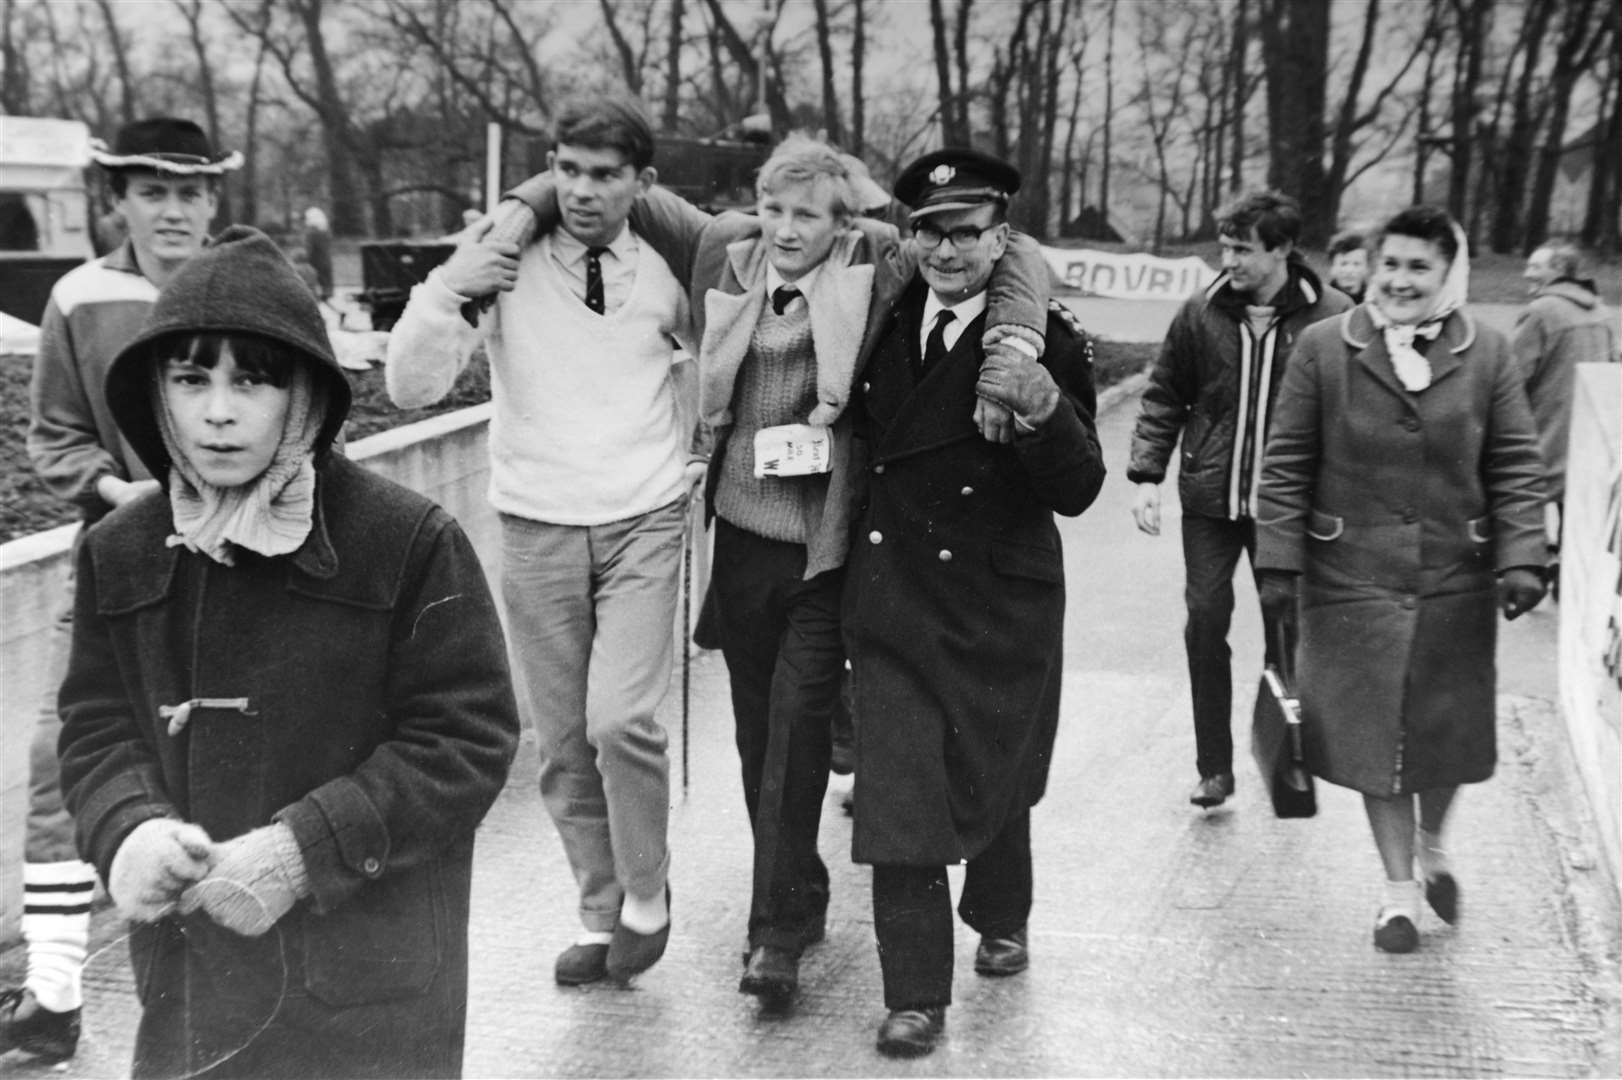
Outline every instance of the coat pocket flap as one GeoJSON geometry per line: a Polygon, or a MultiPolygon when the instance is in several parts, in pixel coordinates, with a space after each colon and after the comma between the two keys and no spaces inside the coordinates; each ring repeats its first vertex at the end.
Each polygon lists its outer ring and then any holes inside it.
{"type": "Polygon", "coordinates": [[[1307,535],[1313,539],[1324,541],[1331,541],[1339,538],[1344,531],[1345,526],[1344,517],[1313,509],[1309,511],[1306,529],[1307,535]]]}

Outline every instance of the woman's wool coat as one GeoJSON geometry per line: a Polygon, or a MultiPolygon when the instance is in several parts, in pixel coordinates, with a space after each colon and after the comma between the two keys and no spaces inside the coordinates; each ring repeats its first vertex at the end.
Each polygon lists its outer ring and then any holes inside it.
{"type": "Polygon", "coordinates": [[[1404,390],[1367,308],[1360,307],[1305,332],[1288,367],[1269,438],[1261,491],[1257,567],[1300,572],[1300,634],[1296,673],[1303,712],[1305,753],[1315,775],[1368,794],[1389,796],[1485,780],[1495,767],[1495,575],[1510,568],[1544,563],[1542,464],[1524,389],[1503,336],[1460,311],[1448,317],[1438,338],[1426,350],[1434,381],[1422,392],[1404,390]]]}

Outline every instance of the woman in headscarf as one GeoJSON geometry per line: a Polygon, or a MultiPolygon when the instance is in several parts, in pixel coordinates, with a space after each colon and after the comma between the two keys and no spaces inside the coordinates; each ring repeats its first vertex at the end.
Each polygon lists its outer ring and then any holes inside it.
{"type": "Polygon", "coordinates": [[[88,531],[79,551],[72,653],[60,695],[62,780],[83,857],[94,863],[120,911],[135,923],[129,942],[142,1013],[131,1072],[134,1077],[456,1076],[461,1073],[466,1011],[467,933],[474,829],[502,789],[520,729],[499,620],[469,539],[443,509],[330,451],[351,399],[312,296],[265,234],[235,226],[186,264],[164,289],[140,333],[109,367],[106,395],[121,431],[163,487],[114,510],[88,531]]]}
{"type": "Polygon", "coordinates": [[[1410,952],[1417,946],[1421,895],[1446,923],[1459,918],[1460,891],[1443,850],[1443,825],[1459,785],[1486,780],[1494,771],[1496,607],[1512,620],[1543,597],[1542,479],[1536,432],[1505,338],[1464,311],[1469,262],[1462,230],[1440,209],[1417,205],[1389,219],[1379,236],[1368,301],[1305,332],[1286,372],[1269,439],[1260,495],[1257,562],[1264,606],[1288,618],[1298,607],[1300,630],[1296,670],[1308,764],[1318,777],[1361,792],[1386,879],[1373,942],[1385,952],[1410,952]]]}

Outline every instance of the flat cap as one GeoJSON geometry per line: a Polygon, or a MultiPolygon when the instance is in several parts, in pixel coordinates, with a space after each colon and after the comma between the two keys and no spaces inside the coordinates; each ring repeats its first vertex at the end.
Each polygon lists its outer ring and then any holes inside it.
{"type": "Polygon", "coordinates": [[[1005,204],[1020,187],[1021,175],[1015,167],[991,155],[969,148],[946,148],[929,153],[915,160],[903,170],[895,185],[896,198],[911,208],[910,219],[915,220],[932,213],[970,208],[990,203],[1005,204]]]}

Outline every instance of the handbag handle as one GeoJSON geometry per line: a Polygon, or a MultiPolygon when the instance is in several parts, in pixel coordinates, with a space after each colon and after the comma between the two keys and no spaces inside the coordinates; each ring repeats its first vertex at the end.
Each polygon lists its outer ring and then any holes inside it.
{"type": "Polygon", "coordinates": [[[1272,638],[1280,677],[1290,695],[1295,696],[1295,663],[1294,650],[1297,626],[1299,601],[1297,601],[1297,611],[1293,612],[1285,619],[1269,619],[1267,629],[1268,635],[1272,638]]]}

